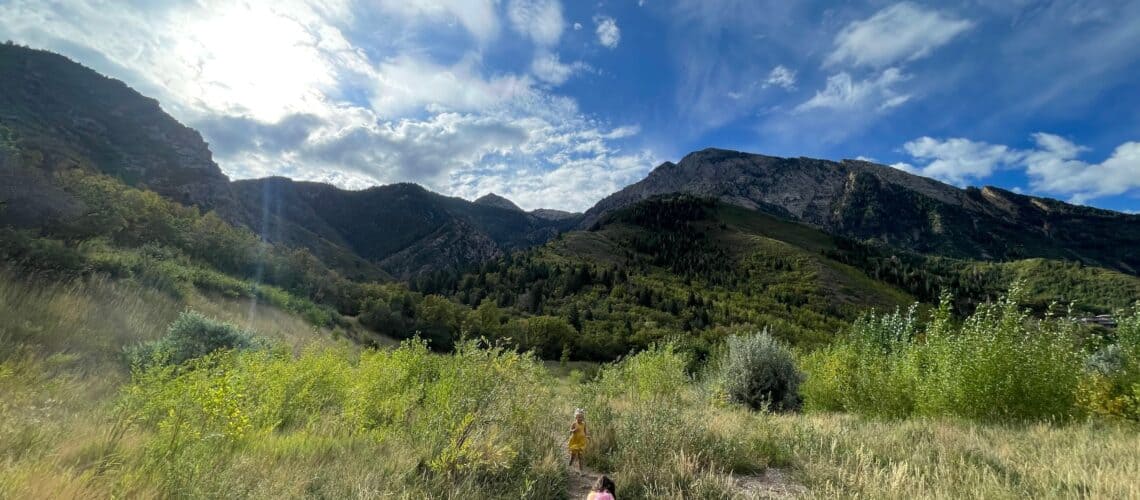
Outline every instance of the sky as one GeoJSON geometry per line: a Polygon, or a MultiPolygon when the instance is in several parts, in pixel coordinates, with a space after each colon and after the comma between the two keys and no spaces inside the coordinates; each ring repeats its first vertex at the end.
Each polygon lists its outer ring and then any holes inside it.
{"type": "Polygon", "coordinates": [[[702,0],[283,0],[259,2],[228,0],[0,0],[0,38],[61,53],[158,99],[166,111],[203,134],[221,168],[234,179],[276,175],[328,182],[351,189],[396,182],[416,182],[440,193],[472,199],[493,191],[525,207],[582,211],[605,196],[643,178],[655,166],[710,146],[778,156],[869,160],[962,186],[992,186],[1130,213],[1140,210],[1140,1],[1000,0],[954,2],[702,0]]]}

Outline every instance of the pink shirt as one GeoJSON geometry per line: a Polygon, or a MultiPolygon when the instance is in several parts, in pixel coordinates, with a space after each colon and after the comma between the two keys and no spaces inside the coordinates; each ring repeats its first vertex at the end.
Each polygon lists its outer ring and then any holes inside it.
{"type": "Polygon", "coordinates": [[[587,500],[615,500],[611,493],[604,491],[602,492],[591,492],[588,496],[587,500]]]}

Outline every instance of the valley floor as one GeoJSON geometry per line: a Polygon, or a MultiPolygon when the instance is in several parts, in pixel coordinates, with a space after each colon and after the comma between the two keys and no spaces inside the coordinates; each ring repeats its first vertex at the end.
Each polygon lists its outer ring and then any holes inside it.
{"type": "MultiPolygon", "coordinates": [[[[769,448],[779,452],[777,473],[715,477],[733,486],[707,498],[823,498],[842,497],[895,498],[1140,498],[1140,437],[1134,430],[1091,425],[1004,427],[940,420],[879,422],[838,415],[752,416],[726,410],[719,419],[742,419],[762,429],[769,448]]],[[[0,376],[6,398],[0,416],[0,498],[104,498],[116,496],[168,497],[154,471],[145,471],[147,433],[122,428],[111,406],[101,401],[85,402],[92,395],[110,395],[105,383],[68,377],[28,380],[24,368],[6,362],[0,376]],[[33,384],[45,390],[29,390],[33,384]]],[[[218,456],[202,462],[209,471],[183,471],[199,481],[185,486],[178,496],[247,498],[323,497],[327,498],[420,497],[415,490],[417,464],[381,441],[332,434],[289,433],[263,436],[239,449],[217,449],[218,456]]],[[[552,452],[548,466],[562,471],[566,491],[578,499],[589,481],[562,467],[560,454],[552,452]]]]}
{"type": "MultiPolygon", "coordinates": [[[[197,444],[179,450],[164,443],[182,438],[165,428],[144,425],[127,411],[123,395],[136,387],[116,354],[125,344],[157,336],[185,304],[120,285],[97,283],[33,290],[8,280],[0,288],[0,498],[216,497],[237,498],[499,498],[504,493],[486,484],[522,484],[508,496],[580,498],[587,480],[566,468],[561,447],[572,408],[581,401],[608,401],[608,407],[591,406],[590,417],[601,442],[610,428],[618,436],[648,436],[634,427],[657,425],[621,415],[653,416],[653,401],[642,406],[630,395],[602,400],[587,378],[599,368],[590,364],[548,365],[536,381],[544,389],[529,396],[534,435],[543,447],[522,466],[503,464],[526,478],[499,478],[492,472],[442,474],[414,448],[421,437],[359,432],[327,414],[310,422],[263,431],[235,440],[208,433],[195,437],[197,444]]],[[[592,456],[586,461],[593,473],[610,472],[618,482],[620,498],[1140,498],[1140,435],[1135,428],[1097,423],[994,425],[948,419],[872,420],[840,414],[765,415],[718,403],[694,387],[677,389],[684,397],[662,404],[675,406],[679,421],[666,421],[661,429],[685,428],[697,437],[653,457],[662,450],[621,443],[623,456],[592,456]],[[615,463],[625,464],[625,470],[605,470],[615,463]]],[[[248,304],[197,298],[193,306],[225,320],[243,321],[293,347],[295,353],[336,353],[316,366],[353,368],[360,353],[291,317],[268,310],[251,313],[248,304]]],[[[321,385],[306,373],[296,374],[298,394],[321,385]]]]}

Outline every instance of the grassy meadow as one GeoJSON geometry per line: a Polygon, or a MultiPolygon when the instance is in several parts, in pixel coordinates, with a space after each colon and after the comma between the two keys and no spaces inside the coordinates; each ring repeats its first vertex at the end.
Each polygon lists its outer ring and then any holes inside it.
{"type": "MultiPolygon", "coordinates": [[[[579,498],[584,480],[566,467],[564,445],[573,408],[584,407],[591,438],[585,461],[590,473],[608,473],[617,481],[619,498],[821,498],[857,496],[871,498],[1132,498],[1140,496],[1140,435],[1127,418],[1092,418],[1089,411],[1048,422],[1030,419],[980,419],[934,411],[865,418],[857,406],[818,411],[824,399],[814,401],[811,371],[804,386],[806,413],[761,413],[727,402],[713,365],[693,374],[685,355],[664,345],[609,365],[543,362],[529,355],[467,341],[453,354],[437,355],[415,340],[384,350],[358,349],[335,333],[280,311],[242,301],[192,294],[178,299],[134,284],[91,278],[55,285],[33,284],[7,275],[0,283],[0,493],[0,498],[215,497],[240,498],[312,497],[317,498],[579,498]],[[187,307],[267,338],[266,348],[217,352],[183,364],[131,369],[124,361],[124,347],[158,339],[187,307]]],[[[797,357],[801,365],[826,362],[824,353],[797,357]]],[[[898,318],[867,320],[880,332],[898,318]]]]}

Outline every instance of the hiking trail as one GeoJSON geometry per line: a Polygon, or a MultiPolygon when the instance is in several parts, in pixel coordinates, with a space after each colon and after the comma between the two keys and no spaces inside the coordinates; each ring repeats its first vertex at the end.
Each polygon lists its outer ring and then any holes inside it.
{"type": "MultiPolygon", "coordinates": [[[[769,468],[762,473],[753,475],[741,475],[733,476],[740,498],[755,499],[787,500],[803,497],[807,492],[806,488],[794,480],[786,470],[775,468],[769,468]]],[[[568,478],[568,488],[569,498],[573,500],[585,499],[590,492],[594,483],[601,474],[589,468],[584,468],[580,474],[576,467],[567,470],[568,478]]]]}

